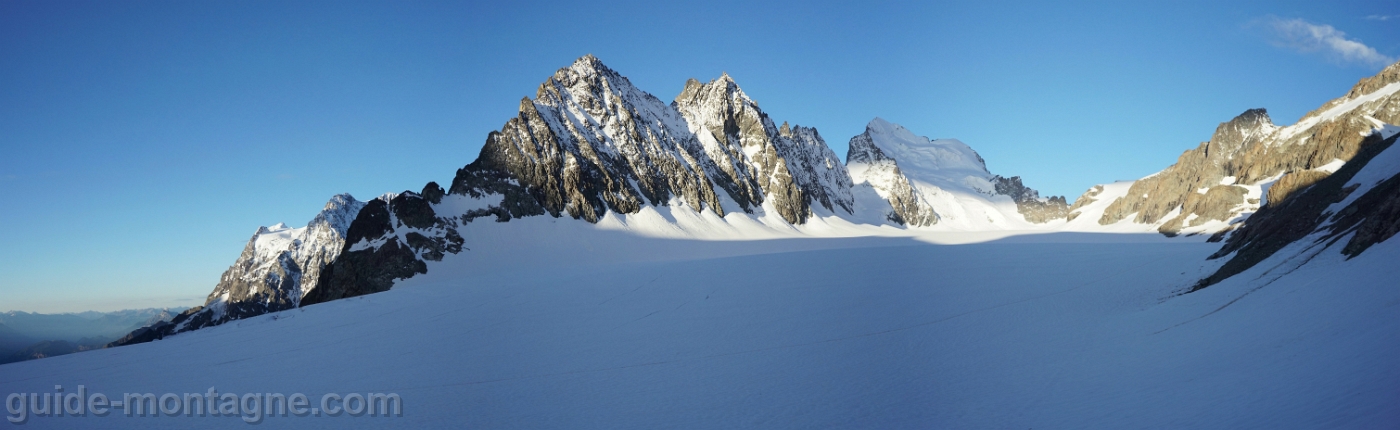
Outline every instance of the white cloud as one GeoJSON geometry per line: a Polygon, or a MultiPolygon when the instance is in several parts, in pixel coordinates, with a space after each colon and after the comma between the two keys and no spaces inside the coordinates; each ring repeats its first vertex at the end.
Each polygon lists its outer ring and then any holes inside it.
{"type": "Polygon", "coordinates": [[[1393,19],[1400,19],[1400,15],[1379,15],[1373,14],[1365,17],[1366,20],[1383,21],[1387,21],[1393,19]]]}
{"type": "Polygon", "coordinates": [[[1265,29],[1274,45],[1294,50],[1301,53],[1320,53],[1331,60],[1346,63],[1358,63],[1383,66],[1395,62],[1394,58],[1383,55],[1374,49],[1356,40],[1346,38],[1346,34],[1329,25],[1310,23],[1301,19],[1284,19],[1273,16],[1268,16],[1253,23],[1265,29]]]}

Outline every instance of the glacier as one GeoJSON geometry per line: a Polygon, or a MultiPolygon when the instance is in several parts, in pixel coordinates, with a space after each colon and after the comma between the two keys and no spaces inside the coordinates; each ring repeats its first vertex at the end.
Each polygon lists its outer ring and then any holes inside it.
{"type": "MultiPolygon", "coordinates": [[[[1210,270],[1203,259],[1215,245],[1154,235],[1070,233],[971,238],[970,243],[940,244],[900,237],[692,241],[619,234],[593,225],[538,217],[477,227],[466,239],[474,251],[451,255],[389,291],[244,319],[149,343],[0,366],[0,391],[49,392],[56,385],[106,392],[201,392],[213,385],[223,392],[390,392],[402,395],[405,411],[400,417],[264,417],[263,426],[304,428],[833,428],[1330,427],[1373,428],[1400,420],[1395,396],[1400,376],[1393,364],[1400,356],[1400,291],[1389,287],[1392,270],[1348,270],[1353,267],[1388,267],[1400,254],[1400,243],[1388,241],[1349,262],[1329,252],[1262,290],[1248,273],[1197,293],[1175,297],[1181,287],[1210,270]]],[[[31,417],[26,426],[37,428],[239,428],[248,425],[236,417],[31,417]]]]}

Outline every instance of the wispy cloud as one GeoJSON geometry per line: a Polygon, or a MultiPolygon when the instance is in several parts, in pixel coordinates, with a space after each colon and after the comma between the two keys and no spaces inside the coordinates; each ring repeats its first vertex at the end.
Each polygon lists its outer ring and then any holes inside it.
{"type": "Polygon", "coordinates": [[[1394,19],[1400,19],[1400,15],[1382,15],[1375,14],[1371,15],[1367,15],[1364,19],[1368,20],[1379,21],[1388,21],[1394,19]]]}
{"type": "Polygon", "coordinates": [[[1375,66],[1383,66],[1395,62],[1394,58],[1386,56],[1357,40],[1347,38],[1345,33],[1329,25],[1310,23],[1301,19],[1285,19],[1274,16],[1268,16],[1250,23],[1264,30],[1271,43],[1277,46],[1294,50],[1301,53],[1319,53],[1330,60],[1342,63],[1357,63],[1375,66]]]}

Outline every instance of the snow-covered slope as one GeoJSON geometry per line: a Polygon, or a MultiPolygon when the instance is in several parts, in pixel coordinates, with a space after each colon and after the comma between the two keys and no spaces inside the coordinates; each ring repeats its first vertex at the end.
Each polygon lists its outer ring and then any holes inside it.
{"type": "MultiPolygon", "coordinates": [[[[51,393],[56,385],[115,395],[134,393],[306,393],[315,407],[324,393],[396,393],[404,403],[402,416],[263,416],[261,426],[279,428],[883,428],[1379,428],[1400,420],[1400,406],[1393,401],[1400,350],[1400,295],[1389,281],[1400,243],[1389,241],[1347,263],[1333,252],[1262,290],[1247,275],[1184,297],[1172,295],[1211,268],[1201,262],[1215,245],[1160,236],[1054,233],[963,245],[931,245],[900,238],[685,241],[620,234],[569,219],[533,218],[471,226],[464,240],[472,250],[449,256],[388,292],[260,316],[139,345],[0,366],[0,392],[51,393]]],[[[29,417],[30,428],[246,428],[240,417],[128,417],[119,412],[103,417],[29,417]]]]}
{"type": "Polygon", "coordinates": [[[970,184],[960,186],[973,188],[987,184],[978,181],[978,179],[985,180],[991,176],[985,166],[985,161],[971,147],[956,139],[932,139],[916,135],[902,126],[877,117],[867,124],[867,133],[879,148],[891,157],[899,161],[901,167],[907,175],[929,182],[938,182],[949,184],[966,182],[970,184]]]}
{"type": "MultiPolygon", "coordinates": [[[[955,139],[931,139],[917,135],[901,126],[876,117],[868,124],[864,133],[852,138],[847,159],[853,182],[870,186],[891,204],[890,220],[905,220],[913,226],[936,225],[940,228],[955,230],[1027,230],[1045,228],[1028,221],[1024,213],[1027,202],[1046,203],[1033,189],[1026,192],[1022,203],[998,188],[998,182],[1007,179],[993,175],[986,169],[984,160],[969,146],[955,139]]],[[[1062,210],[1065,204],[1061,198],[1058,204],[1062,210]]],[[[1011,178],[1018,187],[1020,178],[1011,178]]]]}

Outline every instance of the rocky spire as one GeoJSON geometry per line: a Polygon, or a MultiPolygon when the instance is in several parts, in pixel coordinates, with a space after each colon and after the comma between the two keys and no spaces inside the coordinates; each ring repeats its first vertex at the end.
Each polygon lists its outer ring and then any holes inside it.
{"type": "Polygon", "coordinates": [[[832,212],[839,208],[850,213],[849,177],[839,164],[839,160],[813,128],[796,134],[790,127],[786,132],[775,124],[739,87],[727,73],[707,84],[691,79],[672,104],[681,114],[709,157],[716,160],[723,179],[715,182],[734,185],[730,192],[741,205],[767,202],[789,223],[800,224],[810,216],[814,201],[832,212]]]}

